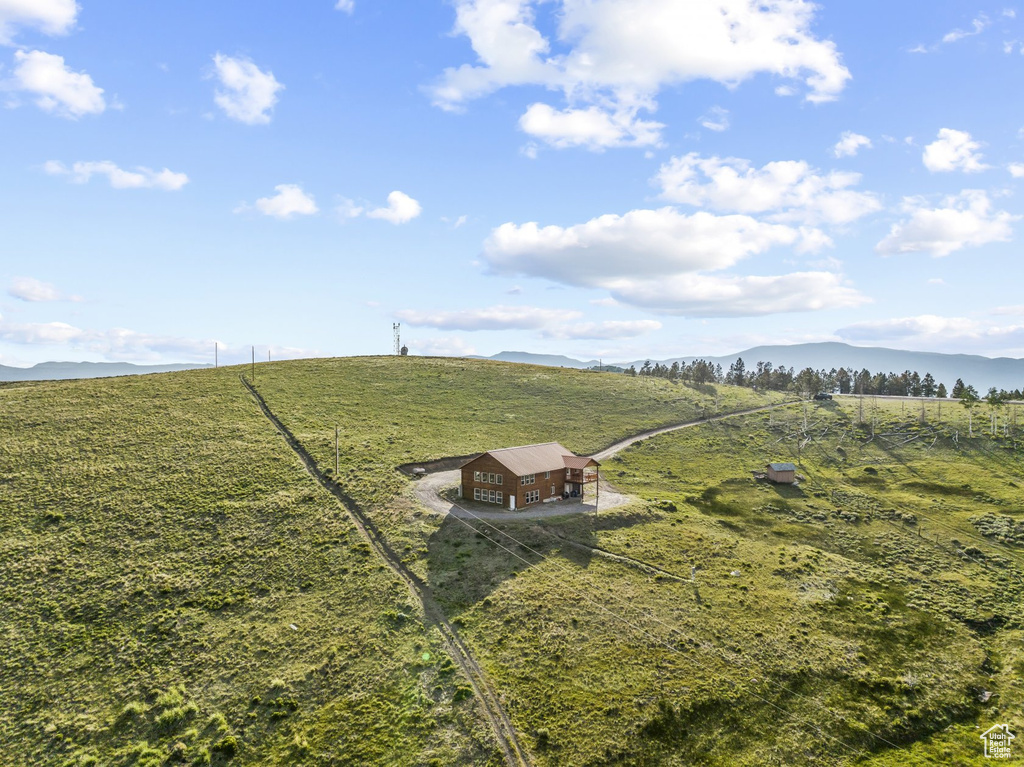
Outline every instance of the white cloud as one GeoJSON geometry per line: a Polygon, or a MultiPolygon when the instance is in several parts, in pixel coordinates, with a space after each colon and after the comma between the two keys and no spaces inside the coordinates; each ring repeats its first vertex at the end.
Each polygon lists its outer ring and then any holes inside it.
{"type": "Polygon", "coordinates": [[[419,216],[422,210],[420,203],[403,192],[395,190],[391,192],[387,197],[388,205],[365,212],[367,217],[385,220],[395,225],[406,223],[419,216]]]}
{"type": "Polygon", "coordinates": [[[653,111],[661,88],[704,78],[733,87],[761,73],[804,82],[808,102],[835,100],[850,78],[832,41],[816,39],[812,31],[815,6],[805,0],[781,0],[770,4],[736,0],[592,0],[457,0],[454,33],[469,38],[478,62],[447,69],[431,90],[435,105],[454,111],[469,101],[508,86],[540,85],[563,93],[567,109],[533,105],[524,122],[560,142],[557,146],[608,146],[641,145],[658,142],[659,124],[636,119],[639,110],[653,111]],[[551,16],[560,53],[535,21],[538,12],[551,16]]]}
{"type": "Polygon", "coordinates": [[[905,198],[901,208],[909,217],[893,225],[888,236],[876,245],[876,252],[883,255],[917,252],[924,252],[936,257],[946,256],[965,247],[975,247],[989,243],[1009,241],[1012,237],[1012,222],[1021,218],[1004,211],[993,211],[991,201],[983,190],[964,190],[960,194],[945,198],[938,209],[927,207],[927,202],[920,198],[905,198]]]}
{"type": "Polygon", "coordinates": [[[7,87],[35,95],[35,104],[45,111],[70,119],[77,119],[84,115],[102,113],[106,108],[103,89],[96,86],[90,76],[83,72],[74,72],[67,68],[63,57],[41,51],[19,51],[14,53],[15,65],[12,78],[7,87]]]}
{"type": "Polygon", "coordinates": [[[823,245],[821,232],[762,222],[743,215],[716,216],[705,212],[685,216],[671,207],[658,210],[636,210],[623,215],[606,215],[572,227],[505,224],[493,230],[484,247],[484,258],[494,272],[546,278],[564,285],[607,289],[615,301],[657,312],[695,316],[742,316],[854,306],[867,300],[842,282],[841,276],[827,272],[810,272],[778,276],[727,276],[702,274],[728,269],[742,260],[781,245],[801,250],[823,245]]]}
{"type": "Polygon", "coordinates": [[[1024,325],[996,325],[980,320],[964,317],[949,317],[933,315],[921,315],[881,320],[860,322],[837,330],[836,335],[847,341],[866,343],[885,343],[898,342],[902,345],[948,352],[952,347],[975,353],[996,353],[1019,352],[1024,346],[1024,325]]]}
{"type": "Polygon", "coordinates": [[[927,284],[932,285],[946,285],[945,280],[941,278],[931,278],[927,280],[927,284]]]}
{"type": "Polygon", "coordinates": [[[781,221],[824,222],[835,225],[848,223],[882,208],[877,195],[848,189],[860,181],[860,173],[834,171],[823,174],[802,161],[779,161],[769,163],[759,169],[753,168],[747,160],[735,158],[702,157],[694,152],[682,157],[674,157],[662,165],[655,179],[662,189],[662,197],[670,201],[718,210],[750,214],[759,213],[773,213],[773,220],[781,221]]]}
{"type": "Polygon", "coordinates": [[[980,34],[985,28],[989,26],[990,22],[986,15],[981,14],[972,21],[970,30],[965,30],[957,28],[948,33],[942,38],[942,42],[947,44],[955,42],[967,37],[980,34]]]}
{"type": "Polygon", "coordinates": [[[520,119],[519,126],[525,132],[557,148],[582,147],[597,151],[613,147],[659,145],[662,123],[637,119],[635,109],[620,110],[612,113],[595,106],[579,109],[557,110],[543,103],[535,103],[530,106],[520,119]]]}
{"type": "MultiPolygon", "coordinates": [[[[277,194],[271,197],[261,198],[256,201],[255,206],[262,214],[283,220],[287,220],[299,215],[315,215],[319,210],[312,195],[307,195],[298,184],[282,184],[274,187],[277,194]]],[[[240,212],[246,208],[235,209],[240,212]]]]}
{"type": "Polygon", "coordinates": [[[866,136],[849,131],[844,131],[839,140],[832,148],[832,154],[837,158],[855,156],[861,148],[865,148],[869,149],[873,147],[871,140],[866,136]]]}
{"type": "Polygon", "coordinates": [[[545,337],[572,340],[611,340],[633,338],[658,330],[662,327],[662,323],[654,320],[634,320],[630,321],[611,321],[574,323],[557,326],[546,329],[540,334],[545,337]]]}
{"type": "Polygon", "coordinates": [[[982,155],[978,154],[981,144],[972,140],[970,133],[944,128],[939,131],[937,140],[926,146],[922,158],[925,167],[932,172],[946,172],[958,170],[969,173],[983,171],[991,167],[982,163],[982,155]]]}
{"type": "Polygon", "coordinates": [[[506,306],[501,305],[480,309],[432,312],[412,310],[404,310],[395,313],[396,318],[412,326],[429,327],[444,330],[458,330],[469,331],[488,330],[539,329],[568,322],[582,316],[580,312],[572,310],[549,309],[527,306],[506,306]]]}
{"type": "Polygon", "coordinates": [[[1015,178],[1024,178],[1024,163],[1012,163],[1007,166],[1007,168],[1011,175],[1015,178]]]}
{"type": "Polygon", "coordinates": [[[493,230],[484,247],[484,258],[495,272],[544,277],[566,284],[582,286],[599,286],[608,280],[630,276],[657,277],[683,272],[724,269],[747,257],[779,245],[798,246],[802,240],[800,231],[784,225],[764,223],[747,216],[716,216],[703,212],[685,216],[669,206],[658,210],[635,210],[623,215],[608,214],[571,227],[550,226],[542,227],[533,222],[520,225],[506,223],[493,230]]]}
{"type": "Polygon", "coordinates": [[[1016,18],[1016,10],[1009,8],[1007,8],[1002,10],[1002,16],[1013,19],[1016,18]]]}
{"type": "Polygon", "coordinates": [[[828,272],[804,272],[773,276],[724,276],[693,274],[681,274],[658,280],[640,280],[625,278],[609,282],[607,286],[616,300],[656,312],[691,317],[737,317],[855,307],[864,304],[869,300],[853,288],[843,284],[841,276],[828,272]]]}
{"type": "Polygon", "coordinates": [[[73,182],[83,184],[88,182],[93,175],[105,175],[114,189],[128,189],[151,188],[172,191],[181,190],[189,181],[187,174],[173,172],[166,168],[159,171],[140,166],[131,171],[123,170],[111,161],[87,162],[76,162],[69,168],[61,162],[52,160],[44,163],[43,170],[50,175],[70,175],[73,182]]]}
{"type": "Polygon", "coordinates": [[[726,130],[730,127],[730,111],[719,106],[714,106],[704,115],[699,120],[700,124],[707,129],[717,132],[722,132],[726,130]]]}
{"type": "Polygon", "coordinates": [[[53,285],[31,277],[20,277],[12,280],[8,293],[12,297],[29,302],[80,301],[80,296],[66,296],[53,285]]]}
{"type": "Polygon", "coordinates": [[[354,12],[355,4],[354,0],[336,0],[335,9],[342,11],[351,15],[354,12]]]}
{"type": "Polygon", "coordinates": [[[16,27],[28,27],[35,28],[48,35],[62,35],[68,33],[75,24],[78,6],[75,0],[0,0],[0,44],[11,44],[16,27]]]}
{"type": "Polygon", "coordinates": [[[216,75],[222,87],[216,90],[214,100],[227,116],[238,121],[252,125],[269,123],[271,119],[271,112],[278,100],[278,91],[283,90],[285,86],[277,81],[272,72],[262,72],[250,59],[243,57],[230,57],[218,53],[213,56],[216,75]]]}

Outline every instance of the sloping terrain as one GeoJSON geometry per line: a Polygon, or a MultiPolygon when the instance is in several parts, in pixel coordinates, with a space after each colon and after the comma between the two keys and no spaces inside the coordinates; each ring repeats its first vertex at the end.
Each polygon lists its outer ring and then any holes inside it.
{"type": "Polygon", "coordinates": [[[243,385],[235,368],[115,380],[23,385],[0,388],[0,748],[2,764],[499,764],[506,760],[469,682],[406,584],[352,520],[362,518],[457,631],[525,747],[524,759],[540,765],[982,764],[979,732],[1003,721],[1020,728],[1024,661],[1020,613],[1024,528],[1021,453],[1006,413],[999,434],[981,433],[988,415],[974,413],[974,437],[966,436],[966,411],[952,404],[922,417],[902,404],[868,404],[843,401],[737,416],[639,442],[605,463],[603,474],[637,501],[593,516],[500,523],[440,516],[418,504],[398,465],[515,444],[556,440],[583,454],[651,428],[779,402],[781,397],[730,387],[693,387],[607,374],[451,359],[358,358],[257,365],[255,389],[295,444],[286,440],[243,385]],[[769,460],[799,461],[800,487],[769,486],[751,475],[769,460]],[[316,462],[314,480],[296,454],[316,462]]]}

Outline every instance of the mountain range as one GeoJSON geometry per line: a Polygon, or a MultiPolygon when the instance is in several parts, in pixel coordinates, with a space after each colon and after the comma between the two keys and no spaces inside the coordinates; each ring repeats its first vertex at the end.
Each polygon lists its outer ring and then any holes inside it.
{"type": "Polygon", "coordinates": [[[43,362],[27,368],[0,365],[0,381],[8,382],[15,381],[37,381],[111,377],[176,371],[202,368],[211,366],[203,364],[136,365],[131,363],[115,362],[43,362]]]}
{"type": "MultiPolygon", "coordinates": [[[[844,367],[857,370],[867,369],[871,372],[900,373],[905,370],[916,371],[921,375],[930,372],[937,382],[944,383],[949,390],[958,378],[974,386],[982,395],[991,387],[1012,390],[1024,387],[1024,359],[1006,358],[992,358],[976,355],[908,351],[876,347],[859,347],[837,342],[823,342],[791,345],[772,345],[758,346],[725,356],[688,356],[649,361],[670,366],[674,362],[685,364],[699,358],[721,366],[726,370],[740,357],[748,370],[753,369],[758,361],[771,362],[775,367],[784,366],[799,370],[808,367],[818,370],[844,367]]],[[[583,361],[557,355],[537,355],[526,352],[502,352],[487,359],[562,367],[585,368],[598,367],[598,360],[583,361]]],[[[621,362],[602,361],[604,365],[627,368],[632,365],[639,369],[646,360],[632,360],[621,362]]]]}

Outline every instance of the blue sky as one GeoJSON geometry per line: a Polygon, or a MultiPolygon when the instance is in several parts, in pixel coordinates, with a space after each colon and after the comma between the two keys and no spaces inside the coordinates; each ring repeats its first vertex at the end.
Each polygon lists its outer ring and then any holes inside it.
{"type": "Polygon", "coordinates": [[[729,353],[757,344],[830,340],[924,350],[1024,357],[1024,307],[1018,239],[1024,207],[1024,116],[1020,104],[1024,49],[1024,8],[1012,4],[677,0],[455,0],[404,4],[387,0],[163,4],[60,0],[0,0],[0,174],[0,364],[26,365],[49,359],[212,362],[215,341],[224,361],[241,361],[254,343],[260,357],[388,353],[394,321],[414,354],[492,354],[507,348],[612,360],[729,353]]]}

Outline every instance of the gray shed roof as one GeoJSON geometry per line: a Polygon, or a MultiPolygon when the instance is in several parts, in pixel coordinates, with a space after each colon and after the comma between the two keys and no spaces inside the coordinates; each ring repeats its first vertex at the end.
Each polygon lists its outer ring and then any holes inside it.
{"type": "Polygon", "coordinates": [[[794,463],[784,462],[782,463],[771,463],[767,465],[773,470],[781,472],[786,471],[796,471],[796,467],[794,463]]]}
{"type": "Polygon", "coordinates": [[[573,457],[572,453],[558,443],[552,442],[540,444],[500,449],[488,451],[485,455],[489,455],[503,465],[512,473],[519,476],[557,470],[564,470],[565,466],[564,457],[573,457]]]}

